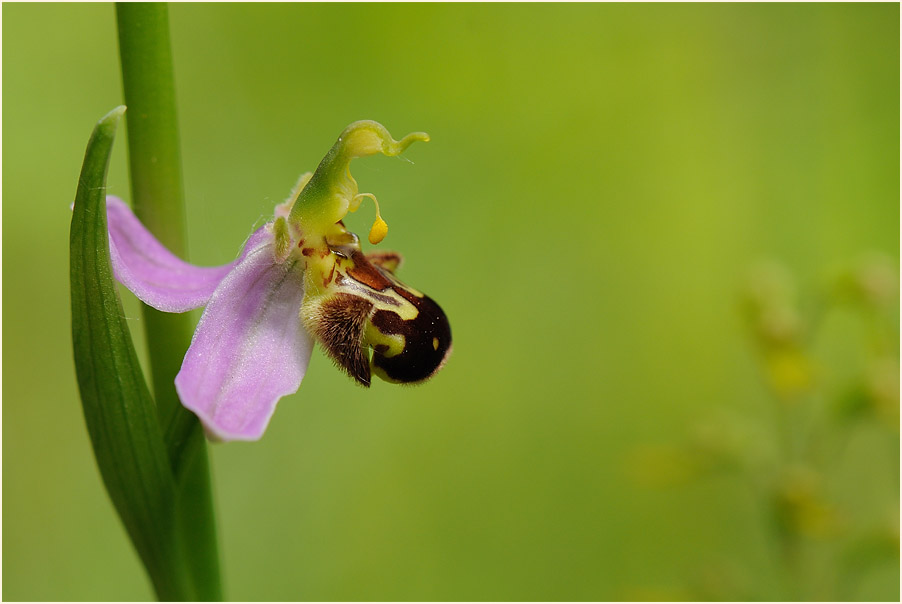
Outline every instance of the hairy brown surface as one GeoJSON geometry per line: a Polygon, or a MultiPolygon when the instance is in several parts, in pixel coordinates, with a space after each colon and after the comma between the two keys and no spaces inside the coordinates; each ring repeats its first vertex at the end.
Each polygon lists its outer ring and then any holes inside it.
{"type": "Polygon", "coordinates": [[[340,293],[323,302],[308,321],[308,325],[330,358],[353,378],[363,385],[368,387],[371,380],[368,349],[362,342],[367,319],[373,307],[371,302],[363,298],[348,293],[340,293]]]}

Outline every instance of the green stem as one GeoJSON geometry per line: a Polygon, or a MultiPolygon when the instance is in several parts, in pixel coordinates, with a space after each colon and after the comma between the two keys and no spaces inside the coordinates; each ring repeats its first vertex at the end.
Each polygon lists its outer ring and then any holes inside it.
{"type": "MultiPolygon", "coordinates": [[[[175,104],[174,82],[166,3],[118,3],[117,8],[120,53],[125,101],[129,109],[127,116],[128,152],[134,212],[154,235],[175,254],[185,258],[187,249],[182,177],[175,104]]],[[[179,484],[181,528],[185,550],[199,599],[222,600],[213,507],[206,450],[200,425],[195,417],[181,405],[174,386],[174,380],[190,342],[193,326],[190,315],[162,313],[144,305],[143,322],[147,337],[154,395],[170,461],[179,484]]]]}

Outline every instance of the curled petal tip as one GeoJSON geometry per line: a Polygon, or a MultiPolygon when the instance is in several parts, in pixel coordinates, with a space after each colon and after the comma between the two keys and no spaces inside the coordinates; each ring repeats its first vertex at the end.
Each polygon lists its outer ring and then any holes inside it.
{"type": "Polygon", "coordinates": [[[428,142],[429,136],[423,132],[413,132],[396,141],[384,126],[372,120],[362,120],[350,124],[342,133],[321,162],[312,176],[299,191],[288,216],[288,222],[300,229],[303,223],[305,230],[326,232],[349,212],[356,209],[358,191],[357,184],[350,173],[350,164],[353,159],[375,155],[380,153],[390,157],[398,156],[416,141],[428,142]]]}
{"type": "Polygon", "coordinates": [[[404,151],[408,146],[414,142],[429,142],[430,138],[428,134],[424,132],[414,132],[405,136],[398,144],[399,148],[400,148],[399,153],[404,151]]]}
{"type": "Polygon", "coordinates": [[[425,132],[415,132],[407,135],[403,140],[410,139],[410,142],[413,142],[414,140],[422,142],[428,142],[432,139],[429,134],[425,132]]]}
{"type": "Polygon", "coordinates": [[[362,120],[353,123],[346,128],[336,143],[336,147],[340,150],[339,154],[351,158],[362,157],[382,153],[387,156],[396,156],[400,154],[415,141],[428,142],[430,136],[423,132],[416,132],[406,135],[399,141],[394,139],[386,128],[379,123],[371,120],[362,120]]]}

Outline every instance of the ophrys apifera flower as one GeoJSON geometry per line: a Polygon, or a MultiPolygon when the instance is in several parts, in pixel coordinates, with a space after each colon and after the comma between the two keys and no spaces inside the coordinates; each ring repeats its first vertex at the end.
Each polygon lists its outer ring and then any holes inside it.
{"type": "MultiPolygon", "coordinates": [[[[430,378],[442,366],[451,350],[450,326],[442,309],[428,296],[403,284],[395,275],[402,258],[393,252],[363,253],[358,237],[344,226],[343,218],[372,194],[360,193],[348,167],[352,159],[376,154],[399,155],[414,141],[428,141],[427,135],[415,132],[397,141],[377,122],[361,121],[348,126],[314,172],[303,175],[288,200],[276,207],[274,219],[251,234],[237,260],[221,267],[196,267],[175,257],[147,231],[122,201],[110,196],[107,201],[112,266],[117,279],[145,303],[165,312],[181,312],[206,306],[175,382],[182,403],[200,418],[210,436],[220,440],[256,440],[263,434],[279,398],[297,391],[309,362],[315,339],[332,359],[360,384],[369,387],[372,373],[392,383],[418,383],[430,378]]],[[[388,230],[376,207],[378,216],[369,235],[370,243],[379,243],[388,230]]]]}

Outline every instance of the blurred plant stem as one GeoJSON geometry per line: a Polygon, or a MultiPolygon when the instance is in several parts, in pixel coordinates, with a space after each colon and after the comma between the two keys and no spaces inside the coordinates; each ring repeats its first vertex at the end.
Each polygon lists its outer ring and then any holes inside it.
{"type": "MultiPolygon", "coordinates": [[[[715,593],[731,600],[770,599],[793,601],[842,599],[854,600],[867,574],[882,565],[898,563],[899,547],[898,498],[887,501],[885,518],[870,518],[856,526],[847,507],[837,504],[828,484],[845,461],[846,447],[854,432],[868,424],[878,437],[887,437],[893,488],[898,494],[899,474],[898,268],[886,255],[872,254],[840,273],[839,278],[807,308],[796,301],[794,277],[784,265],[776,262],[761,263],[751,271],[743,296],[743,308],[756,343],[761,376],[768,389],[768,401],[759,408],[763,420],[760,429],[744,429],[734,421],[717,420],[696,430],[692,438],[682,446],[645,447],[635,459],[635,477],[649,486],[676,486],[715,472],[739,472],[748,482],[767,532],[768,555],[778,579],[778,598],[768,593],[743,592],[741,584],[724,581],[715,593]],[[825,316],[842,306],[854,310],[860,319],[859,332],[866,337],[854,343],[862,363],[849,384],[837,387],[833,369],[820,358],[816,342],[824,336],[825,316]],[[826,562],[813,554],[815,544],[829,545],[831,570],[826,574],[818,567],[826,562]]],[[[695,599],[711,599],[703,586],[692,593],[695,599]]]]}
{"type": "MultiPolygon", "coordinates": [[[[133,206],[136,214],[146,226],[165,246],[185,260],[187,250],[183,188],[175,103],[173,70],[168,23],[168,6],[161,3],[119,3],[116,7],[125,102],[128,107],[127,119],[128,151],[133,206]]],[[[142,310],[147,337],[154,395],[170,461],[179,487],[179,510],[183,543],[198,599],[222,600],[217,544],[206,447],[201,426],[196,417],[182,406],[173,382],[192,337],[193,326],[190,314],[163,314],[145,305],[142,310]]]]}

